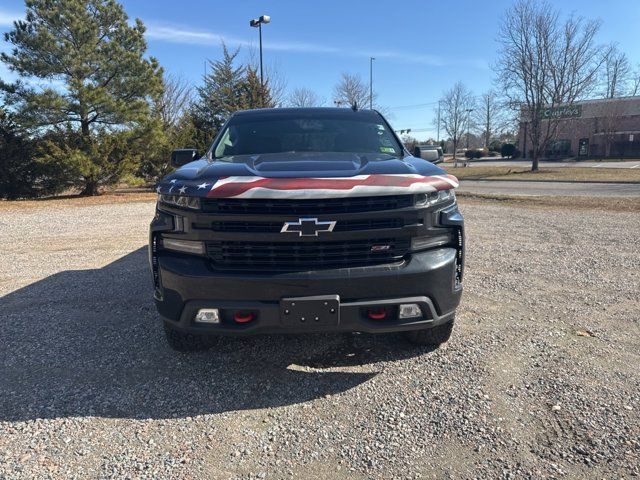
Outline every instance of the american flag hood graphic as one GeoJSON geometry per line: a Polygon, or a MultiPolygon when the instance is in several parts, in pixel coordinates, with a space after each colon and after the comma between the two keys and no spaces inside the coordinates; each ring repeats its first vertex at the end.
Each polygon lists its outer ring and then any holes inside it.
{"type": "Polygon", "coordinates": [[[211,198],[263,198],[276,199],[280,198],[295,199],[329,198],[427,193],[440,190],[458,188],[458,179],[429,163],[430,174],[408,172],[398,173],[371,173],[348,176],[305,176],[305,172],[288,173],[284,176],[234,175],[223,175],[221,170],[220,175],[192,175],[196,178],[189,178],[188,171],[182,171],[184,167],[162,181],[157,187],[157,192],[161,194],[196,196],[211,198]]]}

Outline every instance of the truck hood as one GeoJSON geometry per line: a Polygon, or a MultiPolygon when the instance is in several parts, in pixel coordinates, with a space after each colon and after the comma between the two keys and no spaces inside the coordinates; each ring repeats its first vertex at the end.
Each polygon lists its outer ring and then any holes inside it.
{"type": "Polygon", "coordinates": [[[410,156],[401,159],[392,157],[370,159],[367,155],[346,153],[308,153],[293,152],[285,153],[238,156],[219,161],[198,160],[185,165],[163,179],[157,186],[157,192],[163,194],[196,196],[214,198],[325,198],[355,196],[371,196],[418,193],[455,188],[459,185],[457,179],[430,162],[410,156]]]}

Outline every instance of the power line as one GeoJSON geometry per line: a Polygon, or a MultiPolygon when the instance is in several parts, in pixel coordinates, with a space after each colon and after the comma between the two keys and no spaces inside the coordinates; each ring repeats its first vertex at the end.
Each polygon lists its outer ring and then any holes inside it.
{"type": "Polygon", "coordinates": [[[411,109],[416,109],[430,107],[435,106],[440,102],[437,101],[433,102],[418,104],[406,105],[391,107],[389,107],[390,110],[411,109]]]}

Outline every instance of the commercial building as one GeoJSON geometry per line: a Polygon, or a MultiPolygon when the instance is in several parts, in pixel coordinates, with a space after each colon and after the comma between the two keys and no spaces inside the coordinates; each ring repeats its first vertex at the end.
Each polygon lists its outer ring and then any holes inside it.
{"type": "MultiPolygon", "coordinates": [[[[568,106],[561,106],[544,110],[543,118],[554,118],[557,123],[554,137],[543,157],[640,157],[640,96],[615,98],[581,101],[568,106]]],[[[531,156],[531,141],[528,135],[529,122],[523,116],[519,126],[518,147],[524,158],[531,156]]]]}

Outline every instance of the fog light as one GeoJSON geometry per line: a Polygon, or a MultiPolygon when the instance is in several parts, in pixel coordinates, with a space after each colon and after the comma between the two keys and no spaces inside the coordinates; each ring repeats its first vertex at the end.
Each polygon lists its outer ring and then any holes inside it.
{"type": "Polygon", "coordinates": [[[196,241],[176,239],[168,238],[162,238],[162,247],[166,249],[180,252],[194,254],[203,255],[205,251],[204,243],[200,241],[196,241]]]}
{"type": "Polygon", "coordinates": [[[450,244],[453,240],[451,234],[441,234],[443,235],[427,236],[420,236],[412,238],[411,243],[411,247],[413,251],[427,249],[450,244]]]}
{"type": "Polygon", "coordinates": [[[402,319],[422,317],[422,312],[418,304],[401,304],[399,308],[399,318],[402,319]]]}
{"type": "Polygon", "coordinates": [[[200,309],[195,317],[195,321],[199,323],[220,324],[219,309],[200,309]]]}

